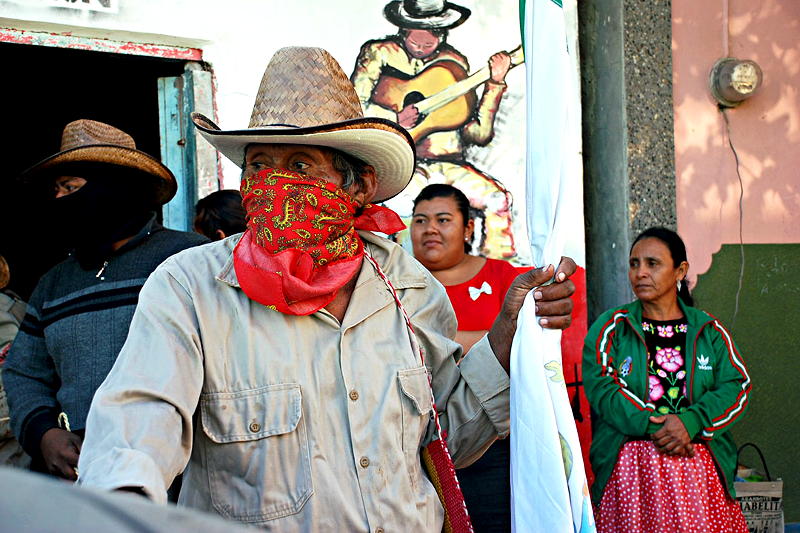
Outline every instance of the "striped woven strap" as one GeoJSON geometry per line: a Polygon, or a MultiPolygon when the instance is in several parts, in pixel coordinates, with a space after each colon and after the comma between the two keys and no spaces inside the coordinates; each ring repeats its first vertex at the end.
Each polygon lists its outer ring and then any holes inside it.
{"type": "MultiPolygon", "coordinates": [[[[364,257],[370,262],[375,269],[377,274],[383,281],[392,295],[398,308],[402,314],[406,324],[412,351],[419,356],[420,362],[424,367],[424,352],[418,341],[412,324],[408,314],[399,297],[396,290],[391,282],[371,255],[365,250],[364,257]]],[[[432,383],[431,373],[427,373],[431,396],[431,401],[433,409],[433,414],[436,426],[436,432],[437,438],[441,439],[441,429],[439,423],[432,383]]]]}

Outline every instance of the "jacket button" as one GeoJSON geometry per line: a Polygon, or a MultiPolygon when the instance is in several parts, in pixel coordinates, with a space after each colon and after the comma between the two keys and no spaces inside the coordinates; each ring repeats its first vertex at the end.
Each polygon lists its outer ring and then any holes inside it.
{"type": "Polygon", "coordinates": [[[349,398],[353,401],[357,401],[359,398],[359,393],[355,390],[351,390],[349,393],[349,398]]]}
{"type": "Polygon", "coordinates": [[[384,533],[384,529],[382,527],[378,527],[375,529],[375,533],[384,533]]]}
{"type": "Polygon", "coordinates": [[[362,457],[359,462],[361,466],[361,467],[366,468],[369,466],[370,462],[370,460],[366,457],[362,457]]]}
{"type": "Polygon", "coordinates": [[[260,424],[259,424],[255,422],[251,423],[249,427],[250,431],[254,433],[259,432],[261,428],[260,424]]]}

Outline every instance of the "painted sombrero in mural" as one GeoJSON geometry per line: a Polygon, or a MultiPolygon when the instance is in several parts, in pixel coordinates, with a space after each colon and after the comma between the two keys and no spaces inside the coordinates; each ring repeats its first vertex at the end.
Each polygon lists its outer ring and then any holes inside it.
{"type": "Polygon", "coordinates": [[[449,29],[459,26],[470,16],[471,12],[468,8],[442,0],[395,0],[387,4],[384,9],[385,18],[399,27],[407,29],[449,29]]]}

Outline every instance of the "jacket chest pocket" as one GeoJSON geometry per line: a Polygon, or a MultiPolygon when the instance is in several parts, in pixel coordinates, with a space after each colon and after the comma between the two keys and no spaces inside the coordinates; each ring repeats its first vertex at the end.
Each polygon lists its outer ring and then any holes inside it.
{"type": "Polygon", "coordinates": [[[209,441],[205,442],[204,449],[208,470],[211,501],[216,511],[223,515],[243,522],[258,523],[298,513],[313,492],[308,439],[302,413],[302,396],[299,384],[278,384],[232,393],[206,393],[200,399],[202,428],[209,441]]]}
{"type": "Polygon", "coordinates": [[[431,421],[432,409],[431,391],[426,368],[422,367],[407,369],[398,371],[397,377],[401,393],[402,411],[402,443],[405,460],[413,487],[417,487],[419,482],[420,466],[419,453],[431,421]]]}

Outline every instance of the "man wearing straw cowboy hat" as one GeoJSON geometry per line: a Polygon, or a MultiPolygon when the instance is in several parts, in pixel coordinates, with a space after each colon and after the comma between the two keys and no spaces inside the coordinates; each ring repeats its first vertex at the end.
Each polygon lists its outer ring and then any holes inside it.
{"type": "MultiPolygon", "coordinates": [[[[364,118],[353,86],[328,52],[315,48],[284,48],[275,53],[264,74],[248,129],[223,131],[201,114],[192,117],[203,137],[243,169],[242,191],[248,218],[248,231],[177,255],[164,262],[146,282],[121,356],[93,401],[80,466],[80,484],[138,491],[161,503],[174,476],[184,471],[179,503],[278,531],[441,531],[444,511],[420,463],[420,450],[434,440],[430,376],[442,431],[457,465],[472,462],[495,439],[508,433],[508,356],[517,313],[527,290],[555,275],[551,266],[519,278],[494,329],[457,365],[460,347],[451,340],[457,323],[443,288],[399,246],[371,232],[392,233],[399,228],[397,214],[371,203],[393,197],[408,183],[414,166],[414,146],[406,131],[388,120],[364,118]]],[[[538,290],[540,314],[548,326],[562,328],[569,324],[572,261],[559,268],[558,282],[538,290]]]]}
{"type": "Polygon", "coordinates": [[[60,151],[27,170],[21,177],[43,196],[38,203],[46,208],[45,215],[52,218],[53,236],[59,231],[74,250],[68,258],[48,271],[39,281],[29,301],[27,312],[5,363],[4,374],[13,431],[26,452],[52,475],[74,480],[87,415],[94,392],[109,372],[124,342],[140,290],[147,276],[165,259],[178,251],[208,241],[204,237],[191,233],[168,230],[156,222],[155,211],[174,196],[178,186],[170,170],[148,154],[137,150],[133,139],[121,130],[100,122],[82,119],[65,125],[60,151]]]}

